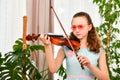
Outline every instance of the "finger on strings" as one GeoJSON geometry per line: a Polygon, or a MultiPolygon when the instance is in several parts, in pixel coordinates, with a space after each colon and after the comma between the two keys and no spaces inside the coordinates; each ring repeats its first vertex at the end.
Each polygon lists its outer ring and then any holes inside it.
{"type": "Polygon", "coordinates": [[[44,38],[44,34],[42,34],[41,33],[40,38],[44,38]]]}
{"type": "Polygon", "coordinates": [[[48,39],[48,37],[45,33],[44,38],[47,39],[48,39]]]}

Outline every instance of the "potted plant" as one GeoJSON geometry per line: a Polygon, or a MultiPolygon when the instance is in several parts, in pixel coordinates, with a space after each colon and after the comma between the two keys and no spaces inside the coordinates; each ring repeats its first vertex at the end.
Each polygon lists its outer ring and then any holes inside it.
{"type": "MultiPolygon", "coordinates": [[[[22,38],[18,38],[15,42],[15,44],[13,46],[13,51],[11,51],[7,53],[4,54],[6,55],[2,55],[2,53],[0,53],[0,79],[3,80],[9,79],[10,80],[48,80],[48,72],[47,74],[48,69],[42,68],[44,69],[40,72],[35,64],[33,64],[31,58],[30,59],[31,53],[31,52],[41,50],[45,53],[45,49],[43,45],[31,45],[27,44],[27,49],[23,50],[22,48],[23,42],[22,38]]],[[[57,73],[65,79],[66,78],[65,69],[62,65],[60,69],[59,69],[57,73]]],[[[44,68],[44,65],[43,66],[44,68]]]]}
{"type": "MultiPolygon", "coordinates": [[[[39,71],[37,67],[33,64],[30,58],[31,52],[37,50],[43,50],[41,51],[45,52],[44,47],[45,46],[39,45],[32,45],[32,46],[27,44],[27,49],[23,50],[22,47],[22,40],[20,37],[17,41],[16,39],[14,46],[13,44],[13,51],[11,51],[7,53],[6,52],[3,58],[1,52],[0,55],[0,79],[3,80],[8,80],[6,79],[13,80],[47,80],[47,76],[43,76],[41,74],[46,70],[44,70],[40,72],[39,71]]],[[[47,73],[45,74],[47,75],[47,73]]]]}

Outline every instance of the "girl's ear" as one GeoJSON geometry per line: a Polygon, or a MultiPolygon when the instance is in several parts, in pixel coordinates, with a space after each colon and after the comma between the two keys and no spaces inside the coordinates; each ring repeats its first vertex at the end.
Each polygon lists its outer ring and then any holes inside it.
{"type": "Polygon", "coordinates": [[[89,24],[89,32],[92,28],[92,24],[89,24]]]}

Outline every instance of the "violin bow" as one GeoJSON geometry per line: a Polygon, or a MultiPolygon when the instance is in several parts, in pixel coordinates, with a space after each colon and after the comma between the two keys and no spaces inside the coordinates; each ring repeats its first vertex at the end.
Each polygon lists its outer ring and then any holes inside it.
{"type": "MultiPolygon", "coordinates": [[[[78,56],[77,53],[76,53],[74,48],[73,47],[72,43],[71,43],[67,34],[64,28],[57,15],[53,7],[52,6],[51,4],[50,7],[53,11],[60,25],[60,26],[62,29],[65,35],[67,40],[70,45],[71,48],[76,55],[77,56],[78,56]]],[[[81,68],[84,69],[84,67],[81,63],[81,68]]]]}
{"type": "Polygon", "coordinates": [[[61,27],[65,35],[68,42],[69,42],[70,46],[73,51],[74,53],[75,51],[75,50],[72,45],[72,43],[71,43],[67,34],[64,28],[57,15],[53,7],[51,5],[51,8],[53,11],[61,27]]]}

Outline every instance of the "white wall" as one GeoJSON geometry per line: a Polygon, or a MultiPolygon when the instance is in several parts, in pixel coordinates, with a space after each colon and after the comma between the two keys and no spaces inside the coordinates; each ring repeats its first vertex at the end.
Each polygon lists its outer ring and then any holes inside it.
{"type": "Polygon", "coordinates": [[[5,53],[12,50],[12,45],[14,44],[15,40],[21,37],[22,37],[23,18],[22,18],[25,14],[26,16],[26,8],[25,10],[26,6],[25,8],[26,3],[25,2],[27,1],[23,0],[0,0],[0,35],[1,33],[0,40],[0,52],[5,53]]]}

